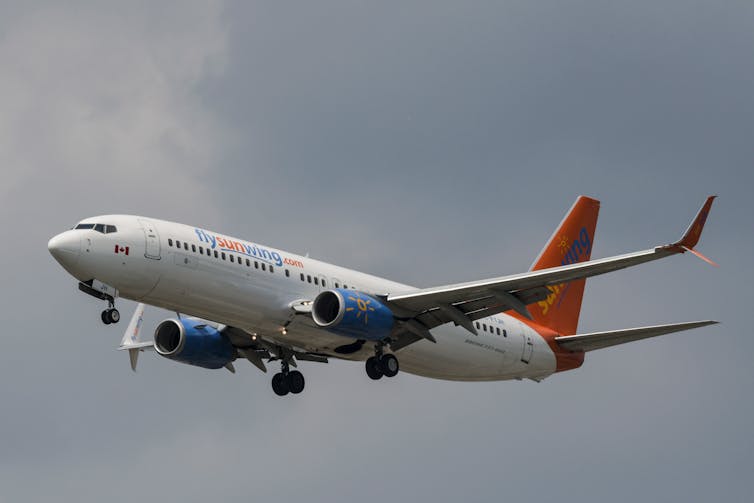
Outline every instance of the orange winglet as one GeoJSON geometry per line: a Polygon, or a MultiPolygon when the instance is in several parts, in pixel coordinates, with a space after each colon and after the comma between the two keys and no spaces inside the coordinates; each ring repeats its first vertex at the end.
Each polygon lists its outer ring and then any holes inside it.
{"type": "Polygon", "coordinates": [[[707,219],[713,200],[718,196],[709,196],[691,224],[684,234],[680,241],[673,243],[673,246],[684,248],[692,252],[698,242],[707,219]]]}

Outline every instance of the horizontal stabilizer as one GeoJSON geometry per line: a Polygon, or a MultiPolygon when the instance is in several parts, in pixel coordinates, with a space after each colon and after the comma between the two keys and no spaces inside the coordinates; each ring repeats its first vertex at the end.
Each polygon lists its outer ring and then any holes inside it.
{"type": "Polygon", "coordinates": [[[688,322],[627,329],[557,337],[555,339],[559,346],[565,349],[573,351],[590,351],[662,335],[701,327],[718,323],[719,322],[711,320],[688,322]]]}

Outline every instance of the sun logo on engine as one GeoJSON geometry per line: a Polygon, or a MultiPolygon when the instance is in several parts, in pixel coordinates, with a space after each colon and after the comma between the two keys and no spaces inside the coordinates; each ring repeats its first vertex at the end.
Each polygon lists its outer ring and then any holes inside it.
{"type": "Polygon", "coordinates": [[[375,311],[375,308],[370,305],[372,301],[369,299],[365,300],[360,297],[349,296],[348,299],[356,303],[357,308],[351,307],[346,308],[346,311],[349,312],[359,309],[356,313],[356,319],[361,319],[362,313],[363,315],[364,324],[368,325],[368,316],[369,312],[375,311]]]}

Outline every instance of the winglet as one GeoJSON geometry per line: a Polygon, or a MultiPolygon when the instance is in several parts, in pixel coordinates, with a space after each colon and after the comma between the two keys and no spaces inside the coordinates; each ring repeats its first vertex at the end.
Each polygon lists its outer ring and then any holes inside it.
{"type": "Polygon", "coordinates": [[[694,219],[689,226],[680,240],[667,246],[676,249],[682,253],[688,251],[698,257],[714,266],[719,267],[717,264],[694,249],[698,242],[704,227],[713,202],[717,196],[712,196],[708,197],[694,219]]]}
{"type": "Polygon", "coordinates": [[[713,201],[718,196],[709,196],[680,240],[673,245],[675,245],[684,247],[688,249],[692,249],[697,245],[711,208],[713,201]]]}

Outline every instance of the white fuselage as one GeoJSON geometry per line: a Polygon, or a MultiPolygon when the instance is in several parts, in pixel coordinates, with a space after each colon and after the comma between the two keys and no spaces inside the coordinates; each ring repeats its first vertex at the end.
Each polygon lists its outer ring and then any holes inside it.
{"type": "MultiPolygon", "coordinates": [[[[413,287],[210,231],[167,221],[124,215],[110,215],[85,219],[82,223],[98,223],[114,226],[115,232],[103,233],[93,229],[76,229],[67,231],[56,239],[65,240],[69,252],[60,263],[81,282],[95,279],[116,288],[121,297],[239,328],[268,341],[327,356],[353,360],[364,360],[374,354],[373,344],[368,343],[355,353],[343,354],[335,349],[354,343],[354,339],[319,328],[307,315],[296,314],[291,306],[297,302],[313,300],[319,292],[332,288],[348,288],[374,295],[414,291],[413,287]]],[[[402,371],[434,378],[473,381],[529,378],[539,380],[555,372],[556,358],[546,341],[533,329],[512,316],[501,314],[476,321],[478,336],[449,322],[430,331],[438,343],[421,340],[398,351],[402,371]]]]}

